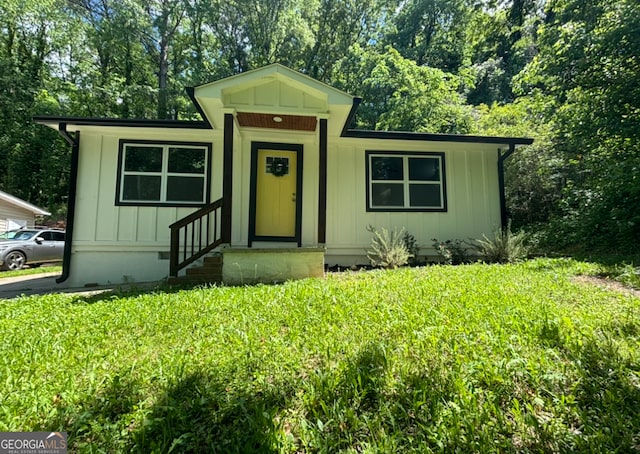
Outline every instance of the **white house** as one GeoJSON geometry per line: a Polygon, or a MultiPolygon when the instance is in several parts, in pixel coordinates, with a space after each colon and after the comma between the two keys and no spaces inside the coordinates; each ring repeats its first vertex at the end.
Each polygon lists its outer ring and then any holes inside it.
{"type": "Polygon", "coordinates": [[[34,227],[36,216],[48,216],[50,213],[17,197],[0,190],[0,232],[26,227],[34,227]]]}
{"type": "Polygon", "coordinates": [[[372,238],[366,227],[406,228],[422,247],[421,254],[432,255],[431,239],[479,238],[505,223],[503,162],[519,146],[533,143],[531,139],[519,138],[354,130],[348,128],[361,100],[276,63],[272,65],[187,90],[204,121],[36,117],[35,121],[58,130],[73,147],[67,243],[62,279],[73,285],[157,280],[179,275],[211,251],[222,251],[224,279],[230,282],[282,279],[322,273],[322,265],[367,263],[365,253],[372,238]]]}

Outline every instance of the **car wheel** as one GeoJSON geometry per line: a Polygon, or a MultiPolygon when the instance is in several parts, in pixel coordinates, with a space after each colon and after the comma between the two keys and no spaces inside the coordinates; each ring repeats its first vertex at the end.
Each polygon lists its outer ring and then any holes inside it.
{"type": "Polygon", "coordinates": [[[26,257],[23,252],[18,251],[15,251],[8,253],[5,259],[3,267],[7,270],[20,270],[25,266],[26,262],[26,257]]]}

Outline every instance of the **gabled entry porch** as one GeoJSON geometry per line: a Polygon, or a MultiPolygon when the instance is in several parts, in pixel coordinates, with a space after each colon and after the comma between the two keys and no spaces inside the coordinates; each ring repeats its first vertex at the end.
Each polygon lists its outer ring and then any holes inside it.
{"type": "MultiPolygon", "coordinates": [[[[216,129],[223,129],[222,198],[171,225],[171,253],[170,276],[177,277],[183,268],[191,265],[213,251],[221,251],[225,268],[231,256],[242,277],[248,273],[246,266],[253,262],[251,281],[261,280],[259,275],[265,276],[264,281],[281,280],[291,277],[305,277],[295,273],[306,267],[299,263],[303,257],[317,256],[326,243],[326,226],[328,134],[339,135],[353,107],[353,97],[279,65],[271,66],[191,89],[189,93],[202,116],[216,129]]],[[[226,279],[242,283],[247,277],[235,278],[225,272],[226,279]]],[[[323,269],[323,261],[316,261],[310,269],[323,269]]],[[[221,175],[214,168],[212,175],[221,175]]]]}

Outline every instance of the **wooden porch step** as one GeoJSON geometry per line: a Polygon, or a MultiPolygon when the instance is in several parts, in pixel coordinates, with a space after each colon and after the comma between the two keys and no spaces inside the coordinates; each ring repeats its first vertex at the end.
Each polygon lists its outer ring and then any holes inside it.
{"type": "Polygon", "coordinates": [[[223,261],[222,256],[221,254],[216,254],[218,255],[205,256],[203,260],[203,266],[212,266],[217,265],[222,266],[223,261]]]}
{"type": "Polygon", "coordinates": [[[168,285],[173,285],[190,284],[199,283],[218,284],[222,283],[222,275],[200,274],[192,274],[190,275],[186,275],[175,277],[169,277],[167,281],[168,285]]]}
{"type": "Polygon", "coordinates": [[[206,266],[189,268],[185,271],[187,276],[204,275],[222,275],[222,264],[215,266],[206,266]]]}
{"type": "Polygon", "coordinates": [[[174,285],[200,283],[218,284],[222,282],[222,255],[218,254],[204,257],[202,265],[189,268],[186,269],[185,275],[168,278],[168,285],[174,285]]]}

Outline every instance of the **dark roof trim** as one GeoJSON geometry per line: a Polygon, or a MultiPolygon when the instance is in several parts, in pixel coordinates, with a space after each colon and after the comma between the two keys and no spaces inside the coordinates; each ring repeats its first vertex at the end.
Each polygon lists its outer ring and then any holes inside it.
{"type": "Polygon", "coordinates": [[[350,130],[343,132],[342,137],[357,138],[367,139],[365,138],[377,139],[427,141],[454,142],[472,143],[528,145],[533,144],[533,139],[529,138],[503,137],[484,136],[445,134],[421,133],[415,132],[393,131],[350,130]]]}
{"type": "Polygon", "coordinates": [[[352,106],[350,111],[346,119],[341,133],[341,137],[347,137],[349,132],[349,128],[354,120],[357,110],[362,101],[362,98],[354,97],[352,106]]]}
{"type": "Polygon", "coordinates": [[[34,116],[33,119],[37,124],[49,125],[57,123],[78,126],[95,126],[118,127],[129,127],[152,128],[156,127],[182,129],[212,129],[210,124],[204,121],[174,120],[125,119],[103,118],[59,117],[61,116],[34,116]]]}
{"type": "Polygon", "coordinates": [[[190,99],[203,120],[209,127],[210,129],[214,129],[213,128],[200,104],[197,100],[195,96],[195,88],[193,87],[186,87],[185,89],[190,99]]]}
{"type": "Polygon", "coordinates": [[[358,108],[363,98],[355,97],[349,114],[345,122],[341,133],[341,137],[354,138],[392,140],[434,141],[445,142],[481,143],[492,144],[521,145],[529,145],[533,143],[533,139],[529,138],[507,137],[481,136],[450,134],[441,134],[399,131],[380,131],[349,129],[355,117],[358,108]]]}

